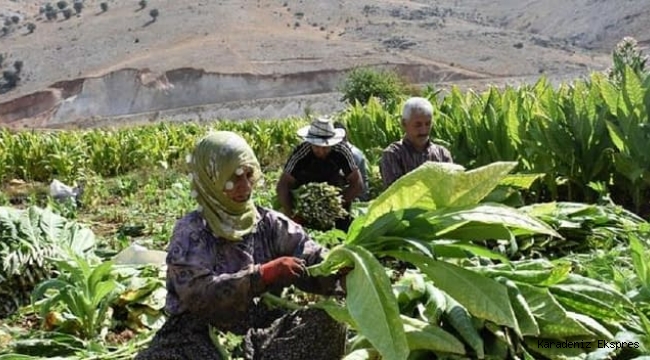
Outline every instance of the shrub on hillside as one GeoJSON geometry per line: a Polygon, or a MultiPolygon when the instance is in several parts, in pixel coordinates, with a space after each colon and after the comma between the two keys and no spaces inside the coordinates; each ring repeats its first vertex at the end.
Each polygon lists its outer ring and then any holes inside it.
{"type": "Polygon", "coordinates": [[[47,20],[56,20],[58,15],[57,11],[56,10],[46,11],[46,16],[47,20]]]}
{"type": "Polygon", "coordinates": [[[403,92],[405,87],[397,75],[391,71],[379,71],[368,68],[356,68],[349,72],[342,86],[341,92],[343,93],[342,101],[346,101],[350,103],[358,101],[362,104],[366,104],[371,97],[375,97],[385,103],[395,101],[403,92]]]}
{"type": "Polygon", "coordinates": [[[83,8],[83,3],[80,1],[76,1],[75,3],[74,1],[73,7],[76,13],[79,14],[80,14],[83,8]]]}
{"type": "Polygon", "coordinates": [[[7,87],[11,88],[15,87],[20,79],[18,72],[9,70],[5,70],[2,75],[7,87]]]}

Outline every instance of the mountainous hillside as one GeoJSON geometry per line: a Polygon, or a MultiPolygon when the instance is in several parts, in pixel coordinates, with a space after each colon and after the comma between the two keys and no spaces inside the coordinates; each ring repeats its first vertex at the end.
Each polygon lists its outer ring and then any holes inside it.
{"type": "MultiPolygon", "coordinates": [[[[0,0],[0,21],[6,23],[0,35],[0,54],[4,55],[2,70],[12,71],[14,61],[23,61],[20,79],[15,87],[2,86],[0,97],[0,121],[25,119],[15,113],[16,108],[28,104],[40,92],[54,91],[47,111],[54,111],[76,91],[65,93],[73,80],[81,92],[83,80],[135,68],[134,74],[146,73],[149,78],[167,81],[167,72],[185,68],[197,70],[188,73],[247,77],[244,89],[255,90],[255,75],[265,75],[260,81],[280,79],[277,91],[266,91],[262,94],[245,90],[242,97],[204,99],[199,103],[187,102],[181,106],[194,106],[231,101],[253,101],[261,98],[310,95],[335,91],[346,69],[362,65],[396,66],[410,82],[424,83],[468,79],[489,82],[515,77],[572,76],[608,67],[612,47],[624,36],[633,36],[645,47],[650,40],[650,33],[642,27],[650,22],[650,2],[644,0],[574,0],[519,1],[515,0],[395,1],[344,0],[330,1],[286,0],[222,1],[118,0],[84,0],[81,7],[67,0],[55,2],[46,10],[44,2],[28,0],[0,0]],[[302,83],[288,93],[281,88],[286,76],[301,77],[302,83]],[[311,83],[317,73],[321,87],[311,83]],[[159,15],[152,18],[154,8],[159,15]]],[[[78,119],[116,115],[88,110],[96,100],[85,100],[84,111],[67,112],[78,119]]],[[[134,75],[123,79],[138,89],[148,82],[134,75]]],[[[171,109],[153,103],[138,109],[146,112],[171,109]]],[[[192,90],[202,92],[204,86],[222,86],[213,80],[192,90]]],[[[111,89],[106,88],[106,101],[110,105],[111,89]]],[[[193,79],[183,77],[184,89],[193,79]]],[[[117,115],[133,114],[130,109],[117,115]]]]}

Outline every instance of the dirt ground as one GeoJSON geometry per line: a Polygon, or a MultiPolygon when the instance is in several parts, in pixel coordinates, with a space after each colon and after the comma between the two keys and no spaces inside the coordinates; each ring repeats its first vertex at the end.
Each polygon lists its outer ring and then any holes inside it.
{"type": "MultiPolygon", "coordinates": [[[[320,1],[298,0],[202,0],[190,1],[150,0],[142,10],[137,0],[107,0],[108,9],[104,13],[100,7],[101,0],[84,0],[82,12],[65,19],[61,10],[55,20],[49,20],[38,11],[46,2],[27,0],[0,0],[0,21],[7,24],[0,34],[0,54],[4,55],[4,70],[10,70],[17,59],[23,62],[21,79],[17,87],[0,94],[0,103],[42,90],[59,81],[98,76],[125,68],[148,69],[154,72],[190,67],[223,74],[281,74],[325,70],[342,70],[361,65],[392,64],[430,65],[459,72],[482,83],[517,78],[535,79],[542,74],[553,76],[574,76],[608,68],[611,50],[623,36],[634,36],[643,47],[649,45],[650,2],[646,0],[626,0],[624,6],[620,0],[492,0],[428,0],[408,1],[386,0],[340,0],[320,1]],[[160,13],[154,21],[149,13],[155,8],[160,13]],[[33,33],[28,32],[28,22],[37,25],[33,33]],[[12,16],[18,16],[18,23],[13,23],[12,16]]],[[[66,0],[68,9],[73,7],[72,0],[66,0]]]]}

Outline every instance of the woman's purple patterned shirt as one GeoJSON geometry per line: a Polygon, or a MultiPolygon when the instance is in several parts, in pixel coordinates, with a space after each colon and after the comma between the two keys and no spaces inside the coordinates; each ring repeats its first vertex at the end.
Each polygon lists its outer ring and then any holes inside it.
{"type": "MultiPolygon", "coordinates": [[[[321,262],[326,250],[310,239],[301,227],[277,211],[258,207],[259,221],[253,232],[245,236],[242,241],[234,242],[219,238],[212,234],[198,211],[191,212],[177,221],[168,249],[167,262],[167,289],[166,310],[172,316],[188,312],[201,315],[208,323],[221,329],[228,328],[245,320],[249,308],[254,298],[268,290],[261,281],[259,274],[259,265],[282,256],[294,256],[304,259],[308,266],[321,262]]],[[[322,286],[331,287],[331,283],[319,281],[326,278],[310,278],[322,286]]]]}

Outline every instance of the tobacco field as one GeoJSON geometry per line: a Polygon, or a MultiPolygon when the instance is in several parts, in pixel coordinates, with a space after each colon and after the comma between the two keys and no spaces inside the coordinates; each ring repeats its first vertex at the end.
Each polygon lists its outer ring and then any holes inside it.
{"type": "MultiPolygon", "coordinates": [[[[369,166],[371,202],[353,204],[354,221],[348,232],[309,230],[315,239],[330,249],[326,261],[309,269],[312,275],[328,275],[347,265],[355,268],[347,275],[347,294],[343,300],[310,295],[289,288],[282,297],[264,296],[268,304],[290,308],[321,307],[350,328],[347,359],[650,359],[650,104],[650,75],[642,69],[613,59],[617,76],[594,72],[588,77],[554,87],[543,78],[531,85],[480,92],[453,90],[442,93],[429,86],[422,93],[434,103],[432,138],[450,148],[456,164],[427,163],[383,190],[377,165],[383,148],[403,135],[398,121],[405,95],[387,102],[372,98],[366,103],[355,102],[337,116],[347,127],[350,141],[365,152],[369,166]]],[[[254,191],[259,205],[276,207],[275,186],[284,162],[299,140],[295,130],[309,122],[307,118],[263,119],[238,122],[162,123],[147,126],[63,131],[0,131],[0,359],[131,359],[164,322],[165,266],[119,264],[113,257],[133,244],[165,251],[175,220],[196,207],[190,195],[185,158],[196,140],[210,129],[233,130],[247,138],[264,169],[265,178],[254,191]],[[52,179],[84,187],[78,200],[57,201],[48,194],[52,179]]],[[[236,359],[242,339],[232,334],[215,333],[215,344],[236,359]]]]}

